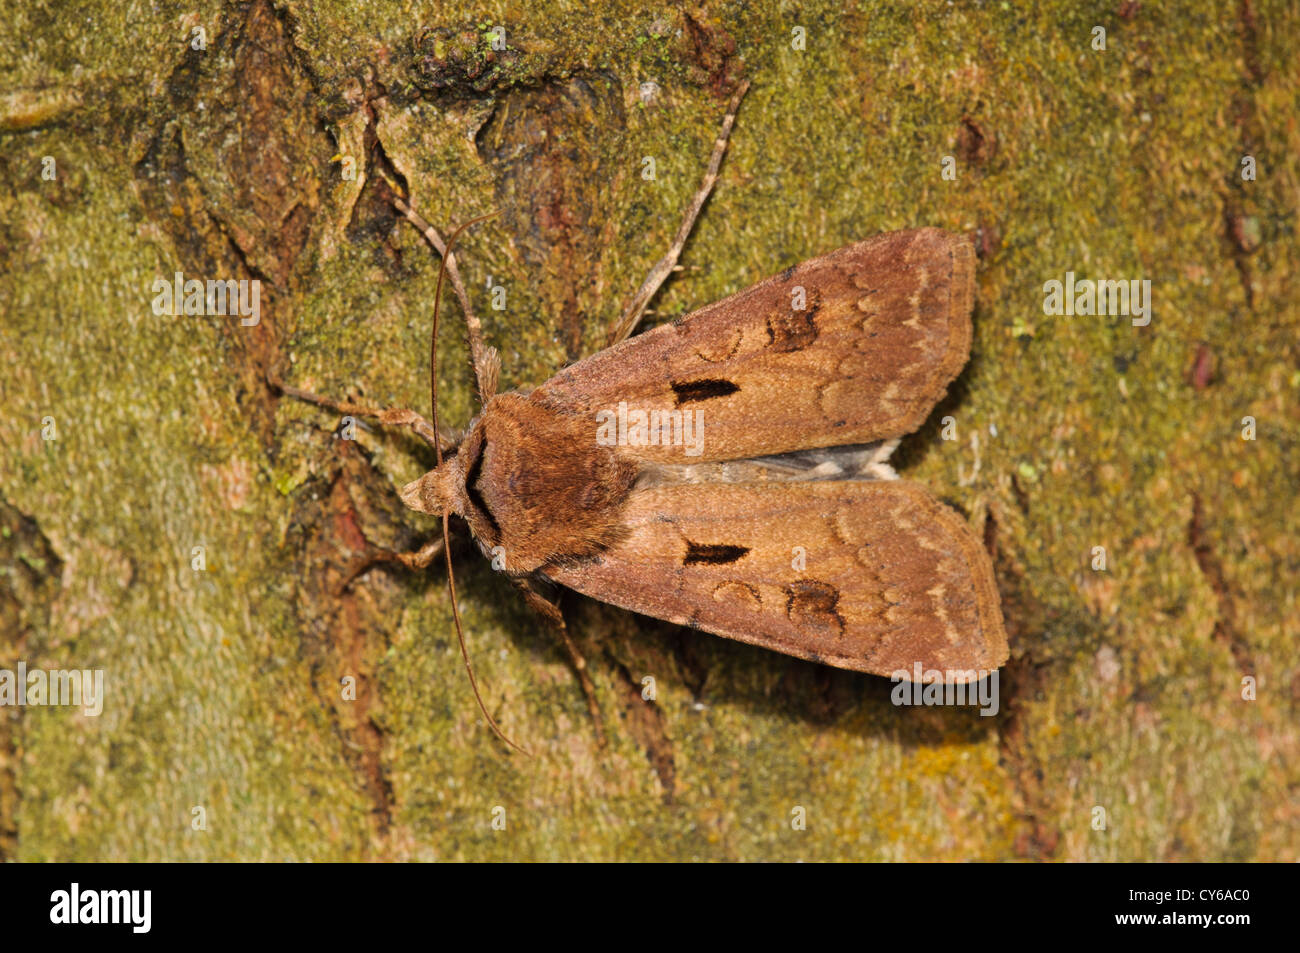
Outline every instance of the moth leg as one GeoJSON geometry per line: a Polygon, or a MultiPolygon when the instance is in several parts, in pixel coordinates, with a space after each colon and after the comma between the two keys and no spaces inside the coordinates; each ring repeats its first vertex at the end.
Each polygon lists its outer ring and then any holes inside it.
{"type": "Polygon", "coordinates": [[[605,742],[603,721],[597,701],[594,685],[591,681],[586,660],[569,634],[557,601],[548,597],[536,583],[526,578],[510,577],[512,582],[523,595],[526,603],[554,624],[572,664],[585,697],[598,745],[604,748],[605,742]]]}
{"type": "Polygon", "coordinates": [[[559,630],[560,636],[574,668],[583,691],[593,726],[598,746],[604,747],[606,743],[601,713],[596,698],[595,690],[587,669],[587,662],[567,631],[567,627],[561,626],[559,630]]]}
{"type": "Polygon", "coordinates": [[[695,222],[716,181],[719,169],[740,104],[750,85],[749,80],[744,80],[730,101],[703,180],[690,205],[667,254],[656,263],[615,326],[610,332],[606,342],[606,347],[619,343],[630,335],[641,319],[650,301],[674,269],[695,222]]]}
{"type": "Polygon", "coordinates": [[[496,349],[484,345],[482,325],[473,310],[457,264],[455,254],[447,255],[445,242],[433,226],[406,202],[390,190],[389,199],[397,210],[410,221],[435,251],[445,259],[447,271],[465,317],[471,353],[480,399],[484,405],[496,394],[501,359],[496,349]]]}
{"type": "Polygon", "coordinates": [[[348,589],[356,579],[378,565],[385,563],[399,563],[410,569],[418,570],[427,568],[443,550],[443,538],[439,535],[416,551],[398,552],[377,547],[371,552],[359,559],[350,566],[345,578],[337,588],[336,595],[340,595],[348,589]]]}
{"type": "MultiPolygon", "coordinates": [[[[402,408],[380,409],[336,400],[286,384],[273,373],[268,371],[267,376],[268,383],[274,388],[287,396],[328,409],[340,414],[374,419],[384,426],[407,426],[430,446],[434,447],[434,428],[427,420],[414,411],[402,408]]],[[[458,441],[458,435],[444,427],[437,432],[443,448],[454,446],[458,441]]]]}

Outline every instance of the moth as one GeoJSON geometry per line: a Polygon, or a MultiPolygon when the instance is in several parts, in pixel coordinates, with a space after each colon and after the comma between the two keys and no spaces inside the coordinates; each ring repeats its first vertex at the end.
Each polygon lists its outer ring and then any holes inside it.
{"type": "MultiPolygon", "coordinates": [[[[449,513],[462,517],[481,550],[564,632],[554,593],[556,584],[628,610],[822,664],[879,675],[938,672],[943,681],[968,681],[1006,662],[1008,649],[991,559],[965,520],[918,483],[897,478],[887,461],[900,439],[920,427],[969,358],[975,254],[968,238],[931,227],[883,234],[799,264],[732,296],[636,336],[628,336],[677,257],[715,176],[743,88],[733,101],[702,187],[670,253],[661,260],[611,334],[613,345],[564,369],[535,388],[496,393],[497,362],[462,294],[483,407],[445,458],[434,376],[432,425],[410,411],[371,411],[279,385],[293,395],[412,427],[434,446],[438,465],[399,491],[407,507],[444,518],[444,538],[398,560],[424,566],[440,551],[446,555],[454,611],[457,605],[445,533],[449,513]]],[[[457,282],[449,245],[400,199],[394,203],[423,229],[457,282]]],[[[566,633],[564,638],[596,715],[585,665],[566,633]]]]}

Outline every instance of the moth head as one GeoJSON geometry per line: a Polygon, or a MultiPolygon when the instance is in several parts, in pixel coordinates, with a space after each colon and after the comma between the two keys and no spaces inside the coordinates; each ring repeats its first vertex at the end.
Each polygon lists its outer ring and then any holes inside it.
{"type": "Polygon", "coordinates": [[[427,472],[418,479],[407,484],[400,490],[400,497],[407,506],[416,511],[441,516],[445,509],[460,515],[465,511],[465,492],[463,470],[458,466],[459,457],[449,457],[441,465],[427,472]]]}
{"type": "Polygon", "coordinates": [[[472,528],[477,528],[479,509],[467,487],[471,477],[475,476],[484,447],[484,440],[481,426],[474,426],[466,440],[457,448],[457,452],[444,458],[442,463],[402,488],[400,495],[405,505],[417,511],[439,516],[446,510],[472,521],[472,528]]]}

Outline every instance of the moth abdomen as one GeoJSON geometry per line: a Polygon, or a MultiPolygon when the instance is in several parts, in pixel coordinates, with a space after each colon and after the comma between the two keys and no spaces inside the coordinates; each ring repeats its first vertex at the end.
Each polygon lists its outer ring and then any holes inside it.
{"type": "Polygon", "coordinates": [[[635,489],[686,484],[732,484],[783,481],[808,481],[898,479],[888,462],[899,441],[891,440],[758,457],[752,459],[702,463],[670,464],[642,463],[635,489]]]}

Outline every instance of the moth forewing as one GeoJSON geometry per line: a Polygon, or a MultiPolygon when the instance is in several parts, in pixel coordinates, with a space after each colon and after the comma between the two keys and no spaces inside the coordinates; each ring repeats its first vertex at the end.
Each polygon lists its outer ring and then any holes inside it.
{"type": "Polygon", "coordinates": [[[703,425],[695,460],[684,460],[681,445],[622,440],[619,452],[638,460],[671,463],[737,460],[806,449],[864,443],[900,437],[918,428],[969,358],[975,258],[968,238],[933,228],[883,234],[803,263],[718,302],[592,356],[560,372],[531,393],[530,400],[565,413],[589,415],[640,410],[688,412],[703,425]]]}
{"type": "Polygon", "coordinates": [[[628,537],[584,563],[546,568],[547,577],[601,601],[812,661],[885,676],[902,671],[909,680],[918,662],[923,670],[944,672],[944,680],[965,681],[963,674],[993,670],[1006,661],[1008,651],[991,563],[981,544],[960,516],[915,482],[869,481],[680,485],[632,491],[622,512],[628,537]]]}

